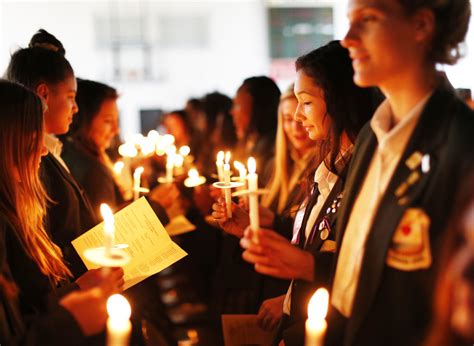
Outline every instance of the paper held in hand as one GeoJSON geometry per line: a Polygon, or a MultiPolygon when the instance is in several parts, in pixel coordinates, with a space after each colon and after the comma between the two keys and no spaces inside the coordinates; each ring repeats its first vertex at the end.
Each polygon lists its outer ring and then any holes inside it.
{"type": "MultiPolygon", "coordinates": [[[[121,244],[127,244],[130,246],[124,250],[131,256],[131,260],[124,268],[124,277],[125,281],[124,290],[131,287],[152,275],[157,273],[171,265],[187,255],[186,252],[173,242],[146,199],[142,197],[121,210],[114,214],[115,222],[115,235],[116,243],[121,244]]],[[[103,245],[104,230],[102,222],[71,242],[75,249],[88,269],[98,268],[97,266],[86,260],[83,254],[86,249],[99,247],[103,245]]]]}

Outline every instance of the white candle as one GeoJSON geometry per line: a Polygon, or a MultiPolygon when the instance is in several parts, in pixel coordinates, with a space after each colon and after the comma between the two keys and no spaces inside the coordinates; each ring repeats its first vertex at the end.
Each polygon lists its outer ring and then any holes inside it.
{"type": "Polygon", "coordinates": [[[224,173],[223,169],[224,161],[224,153],[223,151],[219,151],[217,155],[216,168],[217,166],[218,179],[220,182],[224,181],[224,173]]]}
{"type": "Polygon", "coordinates": [[[224,183],[230,187],[224,190],[225,192],[226,209],[227,213],[227,217],[230,218],[232,217],[232,207],[231,203],[232,203],[231,195],[230,182],[231,184],[230,173],[230,163],[229,165],[230,157],[230,152],[228,151],[225,156],[225,163],[223,166],[224,179],[224,183]]]}
{"type": "Polygon", "coordinates": [[[114,246],[115,238],[115,232],[114,217],[112,212],[110,208],[107,204],[103,203],[100,206],[101,214],[104,220],[104,244],[105,252],[106,256],[110,256],[111,252],[111,248],[114,246]]]}
{"type": "Polygon", "coordinates": [[[167,183],[171,183],[173,182],[174,164],[174,154],[169,153],[167,157],[166,168],[166,181],[167,183]]]}
{"type": "MultiPolygon", "coordinates": [[[[260,227],[259,226],[259,216],[258,195],[254,192],[257,192],[258,188],[258,175],[254,172],[256,172],[256,160],[251,156],[248,160],[248,170],[249,174],[247,176],[248,188],[250,193],[249,196],[249,208],[250,226],[253,232],[254,231],[256,235],[260,227]]],[[[257,237],[254,238],[258,241],[257,237]]]]}
{"type": "Polygon", "coordinates": [[[143,167],[140,167],[136,168],[133,175],[134,183],[134,200],[136,200],[139,198],[141,181],[141,174],[143,173],[144,169],[143,167]]]}
{"type": "Polygon", "coordinates": [[[199,172],[194,168],[193,168],[188,171],[188,173],[189,181],[190,185],[195,185],[199,184],[199,172]]]}
{"type": "Polygon", "coordinates": [[[107,301],[107,310],[108,314],[107,327],[107,346],[124,346],[129,345],[129,340],[132,328],[130,320],[131,312],[131,308],[129,303],[126,298],[119,294],[113,294],[107,301]]]}
{"type": "Polygon", "coordinates": [[[175,154],[174,159],[174,167],[176,175],[178,175],[178,176],[184,173],[183,170],[184,161],[184,157],[180,154],[175,154]]]}
{"type": "Polygon", "coordinates": [[[324,338],[326,331],[327,327],[327,323],[325,320],[328,308],[329,295],[327,290],[323,288],[319,288],[314,294],[310,300],[308,307],[308,318],[306,322],[305,346],[322,346],[324,342],[324,338]]]}

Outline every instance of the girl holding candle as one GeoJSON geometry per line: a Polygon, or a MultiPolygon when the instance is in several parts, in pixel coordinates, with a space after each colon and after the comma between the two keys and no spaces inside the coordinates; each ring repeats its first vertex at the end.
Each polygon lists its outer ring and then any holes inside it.
{"type": "Polygon", "coordinates": [[[94,226],[99,221],[81,187],[70,173],[69,169],[61,158],[62,145],[56,137],[67,132],[74,116],[78,109],[75,99],[77,85],[73,70],[70,64],[64,56],[64,49],[61,43],[52,35],[41,29],[32,39],[28,48],[20,49],[13,54],[5,75],[8,80],[20,83],[40,95],[46,104],[45,119],[46,143],[48,153],[41,162],[41,179],[44,184],[48,195],[54,203],[49,203],[47,207],[46,230],[51,235],[54,242],[61,248],[75,275],[78,275],[85,271],[85,267],[70,243],[74,239],[94,226]]]}
{"type": "Polygon", "coordinates": [[[106,296],[116,291],[123,285],[123,270],[113,270],[101,281],[99,280],[88,288],[60,297],[65,293],[55,288],[59,283],[69,278],[71,274],[62,257],[61,251],[50,239],[43,225],[43,220],[46,207],[46,193],[40,181],[38,172],[41,159],[47,152],[44,142],[43,106],[39,97],[22,86],[4,81],[0,81],[0,147],[2,159],[0,163],[1,178],[0,187],[2,197],[0,205],[0,279],[1,315],[0,342],[7,344],[18,342],[36,344],[61,344],[71,337],[71,341],[78,342],[85,341],[82,336],[94,334],[102,330],[105,324],[105,315],[104,311],[106,296]],[[91,288],[99,283],[101,287],[91,288]]]}
{"type": "MultiPolygon", "coordinates": [[[[268,196],[263,197],[263,205],[260,209],[260,224],[264,227],[271,227],[276,224],[278,228],[289,240],[291,237],[291,227],[293,220],[294,212],[304,196],[307,184],[307,177],[314,167],[315,157],[318,153],[318,142],[310,139],[301,124],[293,120],[293,115],[296,110],[297,102],[292,86],[281,97],[278,114],[278,124],[276,146],[275,173],[269,185],[270,192],[268,196]]],[[[224,253],[221,265],[222,271],[232,273],[245,273],[245,280],[239,283],[242,291],[252,290],[260,297],[247,307],[246,312],[256,312],[264,299],[275,297],[284,293],[288,287],[289,281],[272,278],[255,273],[241,258],[241,248],[233,248],[231,253],[234,259],[230,260],[225,256],[231,256],[224,253]]],[[[242,236],[245,229],[250,223],[248,211],[234,204],[232,219],[226,216],[226,202],[222,199],[213,205],[213,216],[227,233],[233,236],[226,235],[227,243],[235,242],[237,246],[238,238],[242,236]]],[[[232,294],[222,289],[221,295],[232,294]]],[[[260,174],[258,178],[261,187],[260,174]]]]}
{"type": "Polygon", "coordinates": [[[259,313],[260,323],[267,329],[274,329],[282,318],[281,330],[285,330],[286,340],[290,344],[302,342],[309,298],[316,288],[328,285],[330,266],[333,256],[336,237],[334,230],[338,209],[341,202],[346,169],[351,156],[352,146],[360,130],[369,119],[374,107],[374,99],[373,90],[358,88],[352,80],[353,71],[348,52],[336,40],[326,45],[298,58],[296,62],[297,76],[294,89],[298,102],[298,107],[294,116],[296,121],[301,122],[311,139],[323,141],[320,150],[320,157],[324,158],[315,171],[312,192],[307,195],[306,200],[300,208],[293,229],[293,239],[292,243],[273,230],[264,229],[259,232],[259,244],[254,243],[247,230],[240,243],[246,250],[243,255],[245,260],[255,265],[255,270],[260,273],[293,280],[286,295],[263,303],[259,313]]]}

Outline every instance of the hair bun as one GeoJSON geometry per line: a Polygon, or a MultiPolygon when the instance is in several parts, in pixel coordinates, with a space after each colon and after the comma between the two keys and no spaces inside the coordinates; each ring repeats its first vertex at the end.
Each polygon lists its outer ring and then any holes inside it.
{"type": "Polygon", "coordinates": [[[61,42],[56,37],[45,30],[41,29],[34,34],[30,40],[28,47],[32,48],[36,47],[53,51],[58,53],[64,56],[65,54],[65,50],[61,42]]]}

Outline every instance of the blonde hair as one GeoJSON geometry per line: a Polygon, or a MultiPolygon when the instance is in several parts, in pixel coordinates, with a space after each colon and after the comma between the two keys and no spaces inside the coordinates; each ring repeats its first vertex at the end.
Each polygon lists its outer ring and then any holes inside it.
{"type": "Polygon", "coordinates": [[[290,186],[291,171],[294,165],[290,153],[292,146],[285,133],[283,127],[283,115],[281,106],[283,101],[290,99],[296,99],[293,89],[295,84],[291,84],[285,92],[280,96],[280,105],[278,109],[278,124],[276,138],[276,145],[274,165],[274,173],[270,181],[267,186],[269,193],[262,198],[262,206],[269,208],[277,198],[278,200],[276,211],[278,213],[282,213],[287,205],[289,195],[293,187],[294,186],[290,186]]]}
{"type": "Polygon", "coordinates": [[[38,171],[43,141],[43,108],[40,98],[32,92],[19,85],[5,81],[0,81],[0,128],[2,129],[0,137],[0,151],[2,159],[0,163],[0,192],[2,196],[0,200],[0,213],[10,225],[27,255],[34,260],[43,274],[49,277],[50,281],[56,285],[60,280],[72,275],[63,260],[61,251],[50,239],[44,228],[43,221],[46,210],[47,196],[44,188],[40,180],[38,171]]]}

